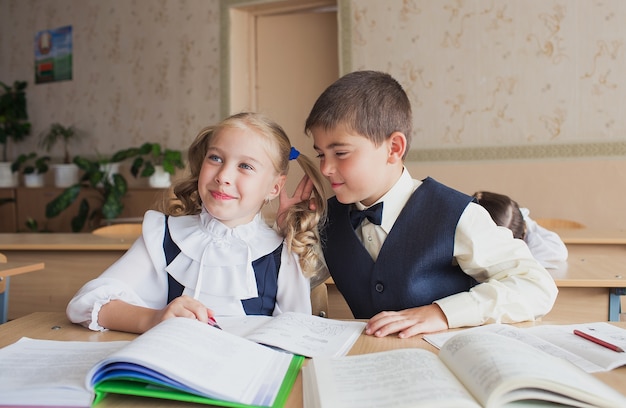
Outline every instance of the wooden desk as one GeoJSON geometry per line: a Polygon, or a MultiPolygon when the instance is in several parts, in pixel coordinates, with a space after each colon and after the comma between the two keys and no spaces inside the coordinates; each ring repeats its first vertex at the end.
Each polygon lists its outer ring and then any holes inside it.
{"type": "Polygon", "coordinates": [[[12,278],[8,318],[13,319],[37,311],[64,311],[70,299],[85,282],[98,276],[127,251],[135,238],[110,238],[87,233],[0,233],[0,252],[4,253],[9,260],[17,262],[45,262],[46,268],[44,273],[20,275],[12,278]]]}
{"type": "MultiPolygon", "coordinates": [[[[612,248],[617,250],[624,247],[626,243],[626,229],[608,229],[583,228],[579,229],[554,229],[567,246],[570,253],[570,260],[574,253],[584,251],[588,256],[594,253],[598,253],[603,255],[612,248]]],[[[622,298],[626,293],[625,287],[614,287],[610,289],[609,314],[609,320],[619,320],[619,315],[623,308],[624,299],[622,298]]],[[[620,265],[616,265],[608,271],[615,272],[618,276],[624,269],[624,265],[620,260],[620,265]]]]}
{"type": "Polygon", "coordinates": [[[133,237],[125,238],[111,238],[89,233],[4,233],[0,235],[0,251],[4,252],[10,250],[29,250],[33,251],[44,250],[67,251],[78,251],[99,250],[103,251],[120,250],[127,250],[134,241],[133,237]]]}
{"type": "MultiPolygon", "coordinates": [[[[126,333],[110,331],[104,332],[94,332],[69,322],[63,313],[45,312],[39,312],[9,322],[0,326],[0,348],[12,343],[24,336],[39,339],[61,340],[96,341],[132,340],[136,335],[126,333]]],[[[354,355],[401,348],[422,348],[435,352],[439,352],[419,336],[408,339],[400,339],[394,336],[379,338],[368,336],[362,334],[348,354],[354,355]]],[[[118,407],[190,407],[194,405],[171,401],[115,395],[109,395],[98,406],[99,408],[118,407]]],[[[591,374],[622,393],[626,395],[626,366],[607,372],[591,374]]],[[[303,403],[301,374],[299,375],[286,405],[289,408],[301,408],[303,403]]],[[[525,327],[542,323],[523,323],[518,326],[525,327]]],[[[620,327],[626,328],[626,323],[613,323],[620,327]]],[[[553,321],[548,322],[544,320],[543,324],[559,324],[553,321]]]]}
{"type": "Polygon", "coordinates": [[[7,262],[3,263],[0,263],[0,324],[7,322],[7,316],[9,293],[9,278],[12,276],[40,270],[44,269],[45,264],[41,262],[37,263],[15,262],[7,262]]]}
{"type": "Polygon", "coordinates": [[[15,262],[9,262],[1,263],[0,261],[0,279],[20,274],[36,271],[44,269],[45,264],[41,262],[37,263],[15,262]]]}
{"type": "Polygon", "coordinates": [[[573,244],[617,244],[622,245],[626,244],[626,230],[622,229],[603,229],[583,228],[579,229],[573,228],[552,229],[557,233],[568,247],[573,244]]]}
{"type": "Polygon", "coordinates": [[[554,308],[546,317],[558,320],[565,319],[574,323],[605,320],[618,321],[621,310],[620,296],[626,294],[626,247],[619,245],[568,245],[569,252],[568,261],[559,265],[557,269],[548,269],[560,290],[554,308]]]}

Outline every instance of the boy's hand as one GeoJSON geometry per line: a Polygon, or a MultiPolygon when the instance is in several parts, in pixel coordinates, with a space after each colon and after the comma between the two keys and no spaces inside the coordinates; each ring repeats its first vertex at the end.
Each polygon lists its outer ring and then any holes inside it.
{"type": "Polygon", "coordinates": [[[277,213],[276,222],[279,229],[283,230],[284,215],[289,208],[302,202],[307,201],[309,202],[309,207],[312,211],[316,209],[315,202],[311,197],[313,189],[313,182],[306,174],[301,180],[297,186],[296,189],[290,198],[285,188],[282,189],[279,196],[279,205],[277,213]]]}
{"type": "Polygon", "coordinates": [[[398,333],[398,338],[408,338],[423,333],[429,333],[448,329],[448,324],[444,313],[436,303],[429,305],[408,309],[396,312],[381,312],[371,318],[366,325],[365,333],[369,335],[373,335],[377,337],[384,337],[390,334],[398,333]]]}

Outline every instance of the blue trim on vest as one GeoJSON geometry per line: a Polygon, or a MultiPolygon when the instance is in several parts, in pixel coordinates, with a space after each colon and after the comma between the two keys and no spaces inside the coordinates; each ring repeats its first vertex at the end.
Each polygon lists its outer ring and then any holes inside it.
{"type": "Polygon", "coordinates": [[[371,257],[357,236],[350,223],[349,211],[352,206],[339,203],[335,197],[328,200],[328,223],[322,233],[324,255],[335,284],[346,300],[355,318],[369,318],[382,311],[396,311],[429,304],[441,298],[468,290],[478,282],[463,272],[458,265],[453,265],[454,237],[459,218],[466,207],[472,201],[472,197],[447,187],[428,177],[409,199],[384,242],[376,262],[371,257]]]}
{"type": "MultiPolygon", "coordinates": [[[[275,307],[278,287],[277,281],[281,262],[281,257],[283,244],[281,243],[274,251],[264,256],[253,261],[252,265],[255,275],[259,297],[247,299],[241,301],[246,315],[266,315],[271,316],[275,307]]],[[[163,245],[167,266],[171,263],[181,251],[171,237],[166,215],[163,245]]],[[[168,273],[168,304],[176,298],[182,295],[184,286],[176,280],[168,273]]]]}

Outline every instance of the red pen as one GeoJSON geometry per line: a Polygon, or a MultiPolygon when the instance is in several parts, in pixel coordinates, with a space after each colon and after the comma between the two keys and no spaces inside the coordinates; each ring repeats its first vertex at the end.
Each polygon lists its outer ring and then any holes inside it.
{"type": "Polygon", "coordinates": [[[588,334],[578,330],[574,330],[573,333],[585,339],[617,352],[624,352],[624,350],[618,346],[612,344],[600,339],[588,334]]]}
{"type": "Polygon", "coordinates": [[[213,317],[209,317],[208,322],[208,324],[218,329],[222,330],[222,328],[221,328],[213,317]]]}

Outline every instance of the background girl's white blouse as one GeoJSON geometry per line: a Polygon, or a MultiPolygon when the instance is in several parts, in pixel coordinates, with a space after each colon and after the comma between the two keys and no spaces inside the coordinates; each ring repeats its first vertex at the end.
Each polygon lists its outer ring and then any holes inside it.
{"type": "Polygon", "coordinates": [[[556,263],[566,261],[568,257],[568,251],[566,246],[561,239],[558,234],[541,226],[529,216],[529,210],[526,208],[519,208],[526,224],[526,233],[525,240],[533,256],[540,264],[546,268],[554,268],[556,263]]]}

